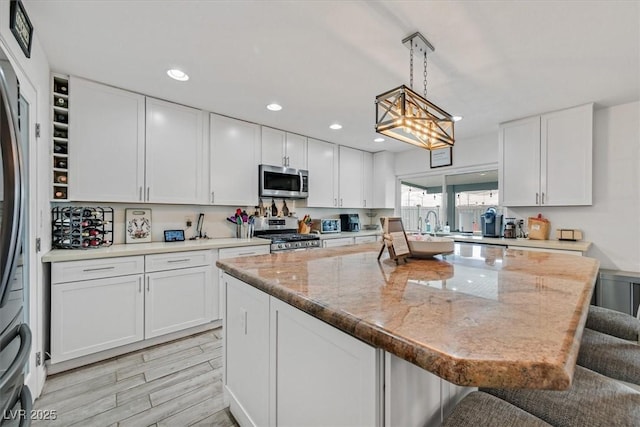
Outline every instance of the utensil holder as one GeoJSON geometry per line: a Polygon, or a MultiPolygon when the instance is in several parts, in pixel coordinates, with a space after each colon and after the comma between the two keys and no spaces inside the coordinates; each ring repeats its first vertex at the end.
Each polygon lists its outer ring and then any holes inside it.
{"type": "Polygon", "coordinates": [[[308,234],[312,231],[311,230],[310,226],[303,222],[299,222],[298,227],[298,233],[303,234],[308,234]]]}

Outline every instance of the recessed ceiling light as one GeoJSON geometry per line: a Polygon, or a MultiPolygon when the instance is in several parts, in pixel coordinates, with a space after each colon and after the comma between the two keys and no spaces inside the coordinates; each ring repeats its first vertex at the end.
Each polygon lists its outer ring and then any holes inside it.
{"type": "Polygon", "coordinates": [[[331,130],[337,130],[342,129],[342,125],[341,125],[337,123],[334,123],[329,126],[331,130]]]}
{"type": "Polygon", "coordinates": [[[268,104],[266,108],[271,111],[278,111],[282,110],[282,106],[276,103],[270,103],[272,104],[268,104]]]}
{"type": "Polygon", "coordinates": [[[376,139],[375,137],[374,142],[379,142],[377,143],[385,141],[385,139],[380,137],[377,138],[376,139]]]}
{"type": "Polygon", "coordinates": [[[189,80],[189,76],[184,72],[178,69],[171,69],[167,71],[168,76],[176,80],[181,81],[185,81],[189,80]]]}
{"type": "Polygon", "coordinates": [[[461,116],[452,116],[452,120],[455,122],[462,120],[463,117],[461,116]]]}

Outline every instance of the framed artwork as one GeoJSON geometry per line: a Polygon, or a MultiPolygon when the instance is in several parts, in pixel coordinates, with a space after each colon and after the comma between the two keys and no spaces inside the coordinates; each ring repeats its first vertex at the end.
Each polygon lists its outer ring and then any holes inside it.
{"type": "Polygon", "coordinates": [[[10,29],[27,58],[30,58],[30,52],[32,43],[33,27],[23,6],[20,0],[12,0],[10,4],[10,29]]]}
{"type": "Polygon", "coordinates": [[[151,209],[142,209],[132,208],[130,209],[125,209],[125,243],[146,243],[151,242],[151,209]]]}
{"type": "Polygon", "coordinates": [[[435,168],[447,166],[452,166],[452,147],[448,147],[443,149],[433,150],[430,151],[430,167],[435,168]]]}

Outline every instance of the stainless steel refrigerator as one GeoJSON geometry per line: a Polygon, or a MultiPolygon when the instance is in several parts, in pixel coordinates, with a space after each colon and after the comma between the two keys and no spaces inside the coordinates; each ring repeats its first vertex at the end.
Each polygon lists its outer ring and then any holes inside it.
{"type": "Polygon", "coordinates": [[[19,86],[16,75],[4,54],[0,48],[0,163],[3,179],[0,189],[0,392],[1,426],[29,426],[32,401],[31,393],[24,383],[25,372],[30,355],[31,333],[28,326],[24,321],[25,304],[24,297],[26,291],[23,287],[21,246],[23,227],[23,165],[20,151],[19,112],[18,108],[19,86]]]}

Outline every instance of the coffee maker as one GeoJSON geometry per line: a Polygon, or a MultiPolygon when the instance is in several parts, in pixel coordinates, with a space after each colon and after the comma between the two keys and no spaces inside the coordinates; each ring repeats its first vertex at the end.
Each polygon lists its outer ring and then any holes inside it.
{"type": "Polygon", "coordinates": [[[487,209],[487,210],[481,217],[482,237],[501,237],[502,225],[503,219],[503,215],[497,213],[495,208],[492,207],[487,209]]]}
{"type": "Polygon", "coordinates": [[[360,231],[360,223],[358,214],[340,214],[341,231],[345,231],[354,232],[360,231]]]}

